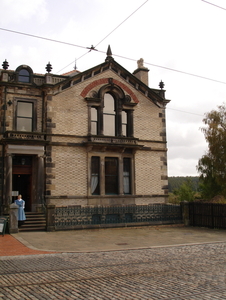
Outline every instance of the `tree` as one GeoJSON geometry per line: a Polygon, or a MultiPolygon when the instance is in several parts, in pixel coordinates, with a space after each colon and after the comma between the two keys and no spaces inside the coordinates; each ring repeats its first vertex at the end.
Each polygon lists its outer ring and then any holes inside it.
{"type": "Polygon", "coordinates": [[[203,121],[206,126],[201,129],[203,132],[206,140],[208,144],[208,149],[206,153],[201,158],[198,163],[197,169],[200,174],[201,190],[203,197],[210,199],[215,196],[220,194],[221,195],[226,196],[226,107],[224,103],[222,106],[218,106],[218,110],[213,110],[210,112],[205,114],[203,121]]]}
{"type": "Polygon", "coordinates": [[[183,182],[179,188],[174,190],[173,193],[176,195],[179,202],[184,201],[194,201],[195,197],[195,193],[192,186],[192,182],[191,179],[185,179],[187,180],[183,182]]]}

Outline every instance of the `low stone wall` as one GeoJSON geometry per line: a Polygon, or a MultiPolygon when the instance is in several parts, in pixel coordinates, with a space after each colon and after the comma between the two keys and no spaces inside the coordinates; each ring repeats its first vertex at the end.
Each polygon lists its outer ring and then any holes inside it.
{"type": "MultiPolygon", "coordinates": [[[[181,205],[159,204],[152,204],[150,205],[115,206],[88,206],[84,207],[78,206],[58,207],[52,208],[52,212],[51,214],[54,218],[49,225],[49,230],[67,230],[87,228],[121,227],[128,226],[154,225],[157,224],[179,224],[183,223],[182,218],[181,205]]],[[[48,231],[48,224],[47,229],[48,231]]]]}

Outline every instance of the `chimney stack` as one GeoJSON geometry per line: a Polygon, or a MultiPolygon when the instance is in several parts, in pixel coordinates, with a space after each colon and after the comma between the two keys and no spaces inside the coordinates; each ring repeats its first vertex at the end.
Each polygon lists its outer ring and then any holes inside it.
{"type": "Polygon", "coordinates": [[[143,62],[144,62],[143,58],[139,58],[141,59],[137,61],[137,64],[138,68],[133,72],[133,76],[134,75],[145,84],[148,86],[148,75],[149,69],[145,67],[144,68],[143,62]]]}

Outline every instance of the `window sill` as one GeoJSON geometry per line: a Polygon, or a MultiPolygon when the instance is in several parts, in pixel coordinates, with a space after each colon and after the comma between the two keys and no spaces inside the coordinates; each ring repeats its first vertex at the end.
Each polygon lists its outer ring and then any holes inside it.
{"type": "Polygon", "coordinates": [[[30,132],[14,131],[7,131],[4,136],[4,138],[8,139],[19,140],[39,140],[44,141],[45,139],[45,135],[41,133],[34,132],[30,132]]]}

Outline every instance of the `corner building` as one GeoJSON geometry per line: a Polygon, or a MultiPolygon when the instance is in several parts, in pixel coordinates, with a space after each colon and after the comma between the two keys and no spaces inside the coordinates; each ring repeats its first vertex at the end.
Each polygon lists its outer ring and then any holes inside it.
{"type": "Polygon", "coordinates": [[[18,193],[23,195],[27,211],[40,211],[45,204],[52,204],[58,207],[81,206],[145,205],[153,203],[166,203],[168,195],[166,135],[165,111],[166,105],[169,101],[165,99],[165,92],[161,81],[159,89],[152,89],[148,87],[148,69],[143,66],[143,59],[139,60],[137,69],[132,74],[125,69],[115,61],[109,46],[105,62],[84,72],[73,71],[63,75],[55,75],[51,73],[51,64],[46,65],[47,73],[43,75],[37,74],[27,65],[21,65],[15,70],[9,70],[7,61],[3,62],[0,72],[1,129],[0,138],[0,162],[1,214],[7,213],[8,208],[18,193]]]}

